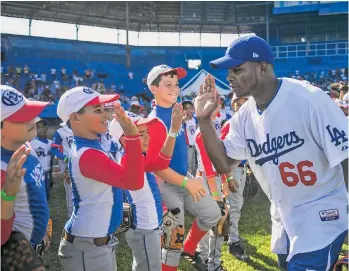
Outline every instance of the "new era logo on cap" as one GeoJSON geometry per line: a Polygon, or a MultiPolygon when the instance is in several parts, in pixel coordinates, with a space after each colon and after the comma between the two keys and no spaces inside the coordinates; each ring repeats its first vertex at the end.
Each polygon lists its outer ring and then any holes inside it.
{"type": "Polygon", "coordinates": [[[63,123],[66,123],[69,119],[70,115],[77,112],[85,106],[102,104],[106,103],[110,103],[117,100],[119,97],[119,95],[102,95],[98,92],[93,89],[86,87],[76,87],[69,90],[64,93],[61,97],[58,104],[57,108],[57,112],[58,116],[62,119],[63,123]]]}
{"type": "Polygon", "coordinates": [[[44,108],[48,103],[47,102],[31,101],[25,98],[22,93],[11,87],[5,85],[1,85],[1,121],[18,122],[17,123],[30,121],[34,119],[41,113],[44,108]]]}

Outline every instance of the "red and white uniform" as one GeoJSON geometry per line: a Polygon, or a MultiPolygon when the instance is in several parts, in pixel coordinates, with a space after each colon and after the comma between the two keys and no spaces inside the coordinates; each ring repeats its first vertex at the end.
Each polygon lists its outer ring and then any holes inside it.
{"type": "MultiPolygon", "coordinates": [[[[209,178],[217,176],[217,173],[206,151],[203,141],[201,133],[200,128],[198,128],[195,134],[195,147],[197,151],[198,167],[198,171],[206,173],[205,174],[206,178],[209,178]]],[[[221,133],[220,132],[220,126],[215,126],[217,134],[221,133]]]]}
{"type": "Polygon", "coordinates": [[[193,117],[192,118],[184,122],[184,128],[187,145],[192,146],[196,145],[195,144],[195,134],[196,128],[198,123],[197,118],[193,117]]]}
{"type": "Polygon", "coordinates": [[[293,79],[282,78],[282,83],[277,94],[265,111],[261,115],[254,99],[249,99],[234,116],[230,121],[231,130],[223,142],[228,156],[234,159],[241,160],[247,159],[251,168],[264,191],[275,205],[290,240],[290,251],[288,261],[296,254],[319,250],[327,246],[348,228],[347,221],[347,193],[345,188],[342,168],[340,164],[344,159],[348,158],[348,124],[343,113],[329,97],[320,89],[293,79]]]}

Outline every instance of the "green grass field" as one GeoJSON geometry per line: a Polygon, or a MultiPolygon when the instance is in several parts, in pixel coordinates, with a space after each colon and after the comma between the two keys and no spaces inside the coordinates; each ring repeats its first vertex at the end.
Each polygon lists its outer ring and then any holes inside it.
{"type": "MultiPolygon", "coordinates": [[[[237,270],[250,271],[254,270],[265,271],[279,270],[277,267],[277,257],[270,250],[270,241],[271,225],[269,211],[270,204],[263,193],[259,193],[254,199],[246,202],[243,209],[240,224],[240,235],[249,241],[245,248],[251,257],[251,261],[247,264],[239,261],[234,258],[229,254],[226,243],[223,248],[223,256],[224,266],[229,270],[237,270]]],[[[58,260],[57,253],[62,230],[67,219],[67,214],[65,204],[65,194],[62,181],[59,177],[54,179],[54,185],[51,194],[50,203],[51,217],[53,221],[53,240],[54,244],[52,249],[45,254],[46,271],[57,271],[62,270],[58,260]]],[[[131,270],[132,254],[125,241],[122,235],[120,237],[120,245],[117,250],[117,258],[118,270],[125,271],[131,270]]],[[[182,260],[179,270],[184,271],[188,271],[195,270],[184,260],[182,260]]],[[[186,230],[190,226],[192,219],[191,215],[186,215],[186,230]]],[[[348,252],[348,245],[344,245],[343,250],[348,252]]]]}

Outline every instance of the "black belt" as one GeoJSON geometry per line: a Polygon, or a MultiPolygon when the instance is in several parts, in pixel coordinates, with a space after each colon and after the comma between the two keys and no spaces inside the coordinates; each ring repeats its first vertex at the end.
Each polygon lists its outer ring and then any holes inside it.
{"type": "MultiPolygon", "coordinates": [[[[106,245],[109,241],[110,240],[110,236],[105,236],[107,237],[101,237],[92,239],[94,240],[94,244],[99,247],[100,246],[106,245]]],[[[74,243],[75,236],[69,233],[64,229],[63,231],[62,238],[63,239],[72,244],[74,243]]]]}
{"type": "Polygon", "coordinates": [[[196,146],[190,145],[187,146],[190,148],[194,148],[196,146]]]}

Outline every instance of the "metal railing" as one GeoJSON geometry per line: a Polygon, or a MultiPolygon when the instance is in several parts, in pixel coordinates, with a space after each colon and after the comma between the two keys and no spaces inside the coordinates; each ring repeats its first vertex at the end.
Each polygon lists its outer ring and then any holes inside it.
{"type": "Polygon", "coordinates": [[[333,56],[344,55],[342,56],[348,55],[348,42],[332,42],[328,43],[314,43],[306,44],[308,43],[291,45],[276,46],[272,46],[272,48],[275,58],[278,59],[300,58],[307,57],[333,56]]]}

